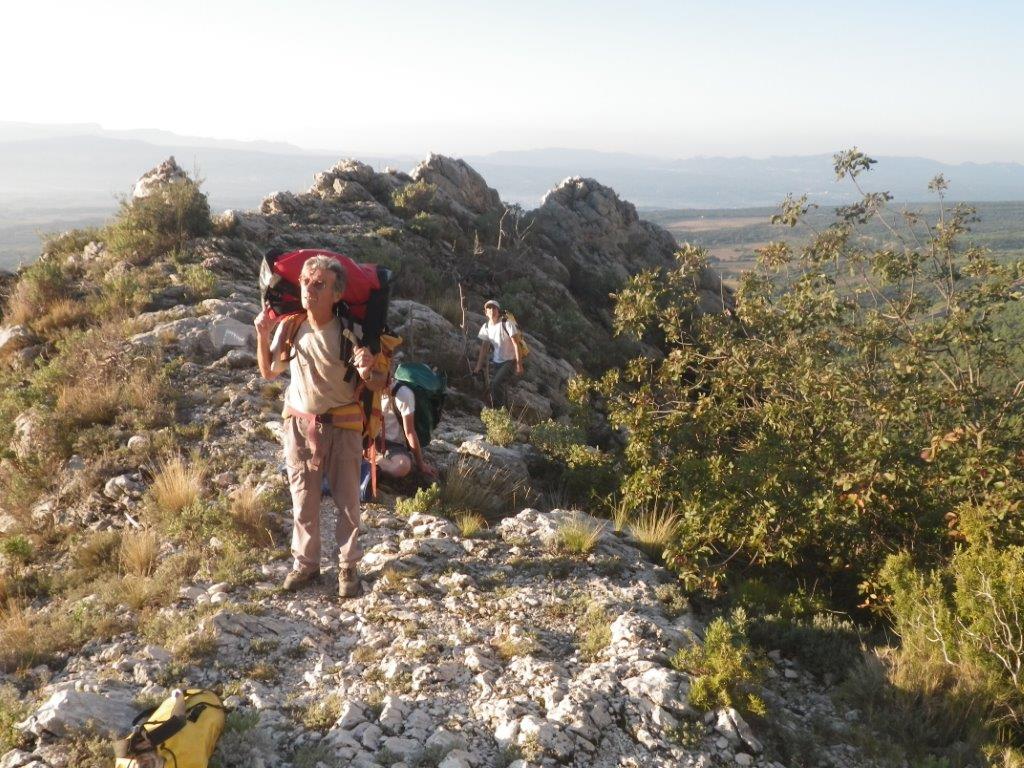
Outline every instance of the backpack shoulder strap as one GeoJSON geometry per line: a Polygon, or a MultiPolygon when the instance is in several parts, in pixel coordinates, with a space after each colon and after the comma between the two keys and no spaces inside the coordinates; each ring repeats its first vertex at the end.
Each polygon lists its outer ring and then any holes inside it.
{"type": "Polygon", "coordinates": [[[294,355],[294,343],[302,324],[306,319],[304,313],[298,313],[287,317],[282,321],[281,342],[281,346],[279,352],[282,360],[289,361],[294,355]]]}

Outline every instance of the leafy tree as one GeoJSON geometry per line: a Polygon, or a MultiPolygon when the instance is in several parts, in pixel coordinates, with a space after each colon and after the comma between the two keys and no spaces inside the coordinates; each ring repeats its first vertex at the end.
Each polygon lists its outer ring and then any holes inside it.
{"type": "MultiPolygon", "coordinates": [[[[758,269],[743,275],[727,313],[711,315],[698,311],[698,273],[708,260],[703,250],[684,245],[673,269],[645,272],[632,279],[616,298],[616,332],[652,341],[663,354],[640,357],[590,383],[605,398],[611,423],[627,430],[625,497],[672,506],[679,518],[679,537],[665,557],[691,585],[715,583],[730,563],[785,564],[816,575],[856,577],[868,595],[885,557],[898,549],[912,552],[918,562],[940,563],[964,537],[962,511],[983,508],[993,492],[1011,496],[998,509],[1015,511],[1020,489],[1013,482],[1022,434],[1019,374],[1008,362],[1015,342],[994,330],[993,318],[1019,299],[1023,263],[997,264],[982,250],[962,243],[975,213],[970,207],[945,205],[946,180],[939,176],[929,186],[941,200],[937,220],[890,210],[888,193],[862,191],[859,178],[875,162],[855,149],[835,155],[835,171],[863,192],[860,202],[838,210],[836,220],[798,249],[780,240],[758,251],[758,269]],[[885,238],[866,238],[862,231],[871,220],[884,224],[885,238]]],[[[810,207],[805,198],[788,198],[772,222],[789,227],[800,225],[810,207]]],[[[969,515],[976,535],[998,522],[998,515],[969,515]]]]}

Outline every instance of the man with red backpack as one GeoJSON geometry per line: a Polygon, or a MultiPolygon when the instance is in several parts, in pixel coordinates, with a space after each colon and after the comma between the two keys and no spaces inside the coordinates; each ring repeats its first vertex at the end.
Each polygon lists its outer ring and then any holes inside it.
{"type": "Polygon", "coordinates": [[[284,580],[285,590],[296,590],[320,576],[320,539],[319,520],[322,480],[326,474],[337,511],[336,537],[339,548],[339,596],[348,598],[362,594],[356,565],[363,555],[358,540],[360,516],[359,491],[362,450],[363,411],[358,401],[360,389],[379,391],[387,382],[387,363],[362,345],[351,322],[334,311],[345,291],[347,276],[339,261],[319,254],[305,261],[298,279],[303,311],[280,322],[266,308],[256,318],[258,364],[263,378],[273,379],[288,369],[291,381],[285,393],[284,450],[293,505],[292,568],[284,580]]]}

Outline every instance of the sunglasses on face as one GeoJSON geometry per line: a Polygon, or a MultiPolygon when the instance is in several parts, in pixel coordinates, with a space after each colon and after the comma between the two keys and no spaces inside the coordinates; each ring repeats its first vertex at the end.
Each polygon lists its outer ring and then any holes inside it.
{"type": "Polygon", "coordinates": [[[319,291],[323,290],[327,287],[327,283],[322,279],[301,278],[300,283],[308,290],[312,290],[319,291]]]}

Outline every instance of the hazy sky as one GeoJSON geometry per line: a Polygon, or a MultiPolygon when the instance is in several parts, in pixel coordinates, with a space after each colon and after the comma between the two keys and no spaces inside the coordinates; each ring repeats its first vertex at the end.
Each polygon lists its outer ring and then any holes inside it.
{"type": "Polygon", "coordinates": [[[0,42],[0,120],[59,123],[97,122],[108,128],[159,128],[183,134],[222,138],[275,140],[334,151],[473,154],[501,150],[558,146],[674,156],[811,154],[857,145],[873,154],[915,154],[947,161],[1024,161],[1024,45],[1024,4],[1017,2],[831,2],[782,4],[777,2],[532,1],[281,0],[176,0],[172,3],[32,0],[5,4],[0,42]]]}

